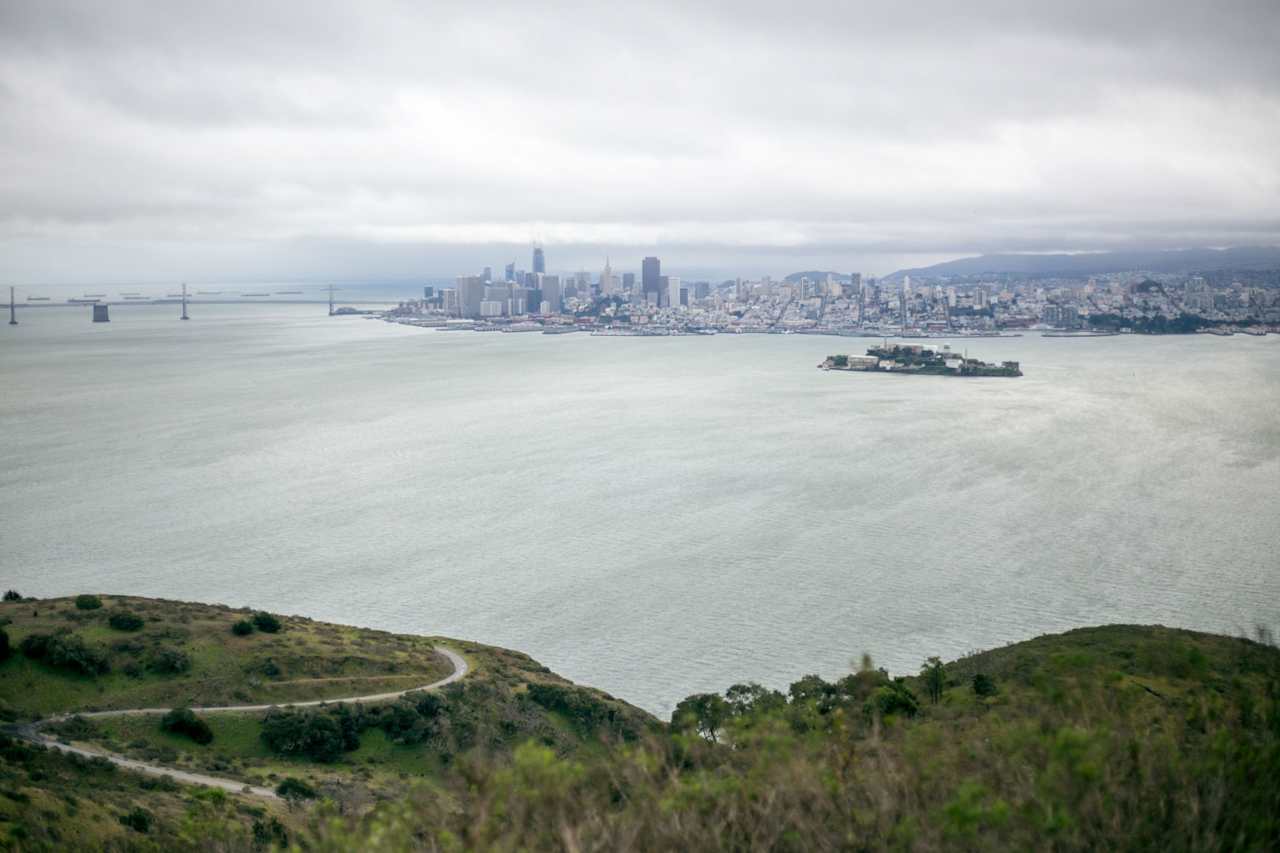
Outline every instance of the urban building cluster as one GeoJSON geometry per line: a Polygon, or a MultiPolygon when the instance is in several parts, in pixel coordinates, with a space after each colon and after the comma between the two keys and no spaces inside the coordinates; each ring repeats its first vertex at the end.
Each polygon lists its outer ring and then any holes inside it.
{"type": "Polygon", "coordinates": [[[920,336],[995,335],[1037,330],[1052,333],[1186,332],[1198,331],[1263,333],[1280,330],[1280,280],[1277,273],[1170,275],[1129,272],[1079,279],[1001,277],[997,279],[891,277],[880,281],[860,274],[812,273],[771,279],[688,282],[663,272],[659,257],[644,257],[637,272],[616,272],[607,259],[600,273],[547,274],[544,249],[533,249],[532,271],[519,270],[513,261],[498,276],[488,266],[478,275],[459,276],[453,287],[424,287],[423,299],[402,303],[385,317],[395,322],[441,328],[489,331],[583,331],[619,335],[705,334],[718,332],[920,336]]]}

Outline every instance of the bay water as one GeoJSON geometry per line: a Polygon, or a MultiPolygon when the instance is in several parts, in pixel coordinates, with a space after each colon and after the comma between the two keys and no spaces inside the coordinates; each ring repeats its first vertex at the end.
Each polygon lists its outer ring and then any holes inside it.
{"type": "Polygon", "coordinates": [[[1021,360],[1023,379],[959,379],[822,372],[814,366],[831,352],[859,353],[872,341],[791,334],[646,339],[424,331],[357,317],[329,318],[319,305],[205,305],[179,323],[174,306],[134,305],[112,309],[112,323],[90,324],[87,308],[28,310],[0,333],[0,585],[31,595],[126,593],[250,606],[390,630],[452,636],[524,650],[558,672],[666,716],[681,697],[751,679],[779,688],[809,672],[839,677],[865,652],[895,673],[914,671],[926,655],[953,656],[1071,627],[1112,622],[1162,624],[1239,634],[1280,621],[1280,337],[1147,336],[1071,339],[1031,336],[948,342],[984,360],[1021,360]]]}

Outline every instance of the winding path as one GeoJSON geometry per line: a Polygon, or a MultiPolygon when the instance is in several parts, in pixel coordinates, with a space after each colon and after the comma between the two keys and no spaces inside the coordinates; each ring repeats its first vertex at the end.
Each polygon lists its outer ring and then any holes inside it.
{"type": "MultiPolygon", "coordinates": [[[[167,776],[179,782],[217,788],[237,793],[245,793],[272,799],[280,799],[271,788],[250,785],[230,779],[176,769],[133,759],[114,753],[87,749],[64,743],[39,731],[42,726],[67,720],[73,717],[94,718],[167,714],[172,708],[141,708],[63,714],[13,729],[14,734],[52,749],[91,758],[103,758],[115,765],[152,776],[167,776]]],[[[447,647],[436,645],[435,650],[449,660],[455,669],[449,675],[432,683],[399,691],[368,695],[287,703],[191,707],[192,711],[204,714],[261,712],[276,707],[312,707],[327,704],[390,701],[414,692],[437,689],[460,680],[468,674],[469,666],[463,657],[447,647]]]]}

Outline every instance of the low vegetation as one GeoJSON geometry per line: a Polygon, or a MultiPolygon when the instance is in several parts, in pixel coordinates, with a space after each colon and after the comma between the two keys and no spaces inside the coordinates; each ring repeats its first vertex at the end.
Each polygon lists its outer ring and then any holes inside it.
{"type": "Polygon", "coordinates": [[[188,708],[175,708],[164,715],[160,722],[160,728],[164,731],[188,737],[197,744],[206,745],[212,742],[214,737],[212,731],[207,723],[188,708]]]}
{"type": "Polygon", "coordinates": [[[433,639],[318,623],[312,620],[220,606],[117,596],[89,596],[102,606],[86,609],[78,603],[86,596],[32,601],[17,597],[0,602],[0,623],[18,653],[0,665],[0,709],[25,718],[70,712],[140,707],[166,707],[302,701],[400,690],[421,686],[446,675],[452,667],[435,652],[433,639]],[[277,627],[275,632],[258,628],[241,635],[232,630],[240,622],[277,627]]]}
{"type": "Polygon", "coordinates": [[[264,850],[299,839],[308,816],[289,810],[286,804],[231,796],[222,791],[180,786],[171,780],[132,773],[106,761],[63,754],[0,734],[0,848],[27,851],[103,850],[213,850],[236,851],[264,850]]]}
{"type": "Polygon", "coordinates": [[[680,703],[669,735],[646,734],[635,744],[593,754],[566,756],[536,742],[520,745],[509,759],[470,763],[447,781],[445,794],[426,788],[359,818],[333,821],[308,830],[305,843],[323,848],[404,849],[663,849],[1268,850],[1280,848],[1280,652],[1266,643],[1150,627],[1110,626],[1045,637],[953,662],[926,660],[919,677],[895,678],[870,666],[834,682],[809,675],[784,693],[751,684],[735,685],[723,694],[701,694],[680,703]]]}
{"type": "Polygon", "coordinates": [[[136,614],[128,611],[118,611],[111,614],[108,619],[108,623],[111,628],[122,631],[136,631],[141,629],[145,623],[144,619],[136,614]]]}
{"type": "MultiPolygon", "coordinates": [[[[282,802],[199,792],[7,740],[1,751],[0,841],[39,849],[61,846],[251,849],[287,843],[304,850],[905,849],[1015,850],[1174,849],[1264,850],[1280,848],[1280,654],[1265,634],[1251,641],[1155,627],[1110,626],[1047,636],[952,661],[925,657],[917,675],[893,676],[865,660],[857,672],[832,680],[810,674],[781,691],[750,682],[684,699],[667,725],[599,691],[571,684],[520,653],[452,641],[474,669],[462,682],[384,703],[281,707],[264,714],[198,714],[186,707],[162,716],[71,718],[48,729],[59,738],[92,743],[167,766],[218,775],[274,789],[282,802]],[[88,802],[84,792],[104,785],[104,798],[88,802]]],[[[183,646],[193,663],[189,674],[145,674],[176,706],[213,647],[241,663],[264,661],[254,644],[304,641],[340,628],[283,617],[279,633],[234,634],[231,626],[253,614],[198,605],[134,600],[127,609],[146,613],[141,638],[154,631],[177,648],[172,625],[199,625],[183,646]]],[[[30,636],[74,636],[112,649],[105,613],[62,600],[58,609],[39,601],[40,619],[63,620],[65,632],[12,619],[19,646],[30,636]]],[[[20,717],[9,669],[17,667],[36,687],[67,680],[129,686],[113,657],[110,675],[87,676],[18,654],[0,666],[0,693],[10,718],[20,717]]],[[[295,661],[276,645],[270,659],[284,669],[295,661]]]]}

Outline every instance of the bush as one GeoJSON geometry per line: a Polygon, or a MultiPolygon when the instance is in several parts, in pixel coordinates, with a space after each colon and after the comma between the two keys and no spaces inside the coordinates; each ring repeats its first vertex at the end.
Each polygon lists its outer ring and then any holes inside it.
{"type": "Polygon", "coordinates": [[[6,631],[0,628],[0,662],[7,660],[11,655],[10,639],[6,631]]]}
{"type": "Polygon", "coordinates": [[[100,651],[87,645],[77,636],[69,634],[31,634],[24,638],[20,645],[20,649],[25,656],[33,660],[39,660],[51,666],[70,670],[82,674],[91,676],[107,673],[110,668],[106,656],[100,651]]]}
{"type": "Polygon", "coordinates": [[[284,825],[274,816],[267,821],[255,820],[252,828],[254,843],[263,848],[276,849],[288,849],[288,835],[284,825]]]}
{"type": "Polygon", "coordinates": [[[315,710],[273,709],[266,714],[261,725],[261,737],[270,749],[281,755],[306,757],[325,762],[336,760],[343,752],[355,749],[359,746],[358,721],[345,706],[339,705],[315,710]]]}
{"type": "Polygon", "coordinates": [[[246,636],[254,632],[254,624],[248,620],[239,620],[232,625],[231,630],[234,635],[241,636],[246,636]]]}
{"type": "Polygon", "coordinates": [[[23,600],[23,596],[15,590],[9,589],[3,594],[3,601],[8,602],[21,601],[23,600]]]}
{"type": "Polygon", "coordinates": [[[276,633],[280,631],[282,626],[280,620],[272,614],[265,612],[258,612],[253,615],[252,621],[255,627],[265,633],[276,633]]]}
{"type": "Polygon", "coordinates": [[[996,695],[998,689],[993,679],[982,673],[976,673],[972,680],[972,688],[974,693],[980,697],[988,697],[996,695]]]}
{"type": "Polygon", "coordinates": [[[583,733],[596,733],[602,729],[619,735],[628,740],[636,738],[640,733],[639,728],[614,705],[607,702],[591,691],[574,686],[540,683],[533,683],[528,686],[527,694],[531,700],[544,708],[561,714],[583,733]]]}
{"type": "Polygon", "coordinates": [[[208,724],[188,708],[176,708],[165,714],[160,723],[162,730],[169,732],[186,736],[198,744],[205,745],[211,742],[214,736],[208,724]]]}
{"type": "Polygon", "coordinates": [[[145,624],[145,620],[141,617],[131,612],[123,611],[118,611],[111,614],[108,621],[110,626],[114,629],[125,631],[132,631],[139,630],[145,624]]]}
{"type": "Polygon", "coordinates": [[[905,685],[900,682],[894,681],[877,688],[863,708],[868,712],[878,712],[882,717],[900,713],[912,718],[918,713],[919,705],[917,698],[905,685]]]}
{"type": "Polygon", "coordinates": [[[120,823],[129,828],[144,834],[149,832],[153,824],[154,819],[152,814],[148,811],[136,805],[131,811],[119,817],[120,823]]]}
{"type": "Polygon", "coordinates": [[[147,667],[152,671],[161,674],[176,674],[184,672],[190,669],[191,664],[189,656],[180,650],[170,648],[162,648],[155,651],[148,661],[147,667]]]}
{"type": "Polygon", "coordinates": [[[102,602],[100,598],[94,595],[84,594],[76,597],[75,602],[75,608],[82,610],[95,610],[102,608],[102,602]]]}
{"type": "Polygon", "coordinates": [[[274,789],[277,795],[285,799],[314,799],[317,795],[315,789],[303,781],[294,777],[287,777],[274,789]]]}

